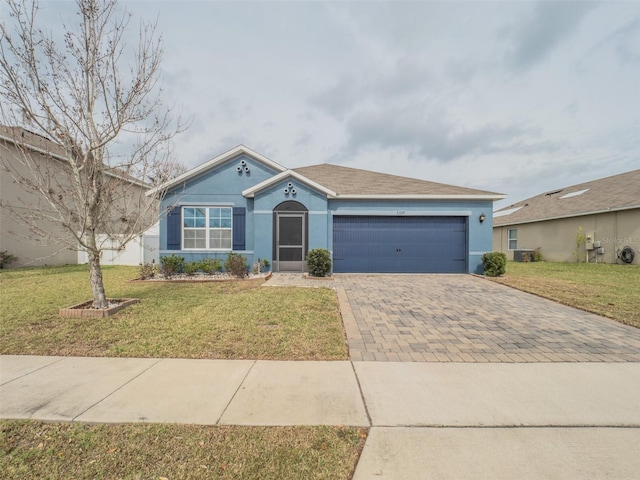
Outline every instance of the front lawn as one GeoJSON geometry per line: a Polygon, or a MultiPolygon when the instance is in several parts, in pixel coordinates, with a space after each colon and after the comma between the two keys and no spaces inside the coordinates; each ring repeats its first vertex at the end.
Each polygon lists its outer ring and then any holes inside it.
{"type": "Polygon", "coordinates": [[[346,427],[250,427],[138,424],[116,425],[92,425],[76,423],[48,423],[36,421],[11,420],[0,422],[0,469],[4,480],[22,480],[38,478],[57,479],[114,479],[118,478],[171,479],[181,478],[198,479],[245,479],[249,480],[278,479],[342,479],[351,478],[367,435],[367,429],[346,427]]]}
{"type": "Polygon", "coordinates": [[[635,327],[640,327],[640,268],[631,265],[535,262],[508,262],[505,275],[492,280],[574,307],[595,313],[635,327]]]}
{"type": "Polygon", "coordinates": [[[195,283],[128,282],[137,276],[138,268],[106,266],[103,271],[107,295],[112,298],[127,297],[139,298],[142,302],[104,319],[84,319],[62,318],[57,314],[60,308],[91,299],[87,266],[75,266],[6,270],[0,270],[0,292],[2,307],[0,311],[0,353],[43,355],[232,359],[323,360],[343,360],[348,358],[335,291],[324,288],[262,288],[263,280],[253,280],[195,283]]]}

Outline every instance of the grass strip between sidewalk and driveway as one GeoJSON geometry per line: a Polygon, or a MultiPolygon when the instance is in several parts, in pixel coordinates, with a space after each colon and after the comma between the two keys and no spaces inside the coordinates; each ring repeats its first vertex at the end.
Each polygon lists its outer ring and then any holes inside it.
{"type": "Polygon", "coordinates": [[[511,262],[507,264],[505,276],[490,279],[491,280],[577,308],[604,316],[629,325],[640,327],[640,268],[632,265],[535,262],[511,262]]]}
{"type": "Polygon", "coordinates": [[[104,319],[86,318],[61,318],[58,313],[61,308],[91,299],[87,266],[74,266],[0,270],[0,289],[3,307],[0,311],[0,354],[176,358],[307,360],[346,360],[348,356],[336,294],[333,290],[325,288],[262,288],[263,279],[199,283],[128,282],[137,276],[136,267],[106,266],[103,271],[107,295],[112,298],[139,298],[141,302],[104,319]]]}
{"type": "Polygon", "coordinates": [[[36,478],[59,479],[83,478],[102,479],[126,478],[165,479],[184,478],[195,479],[242,479],[246,480],[281,479],[342,479],[351,478],[367,436],[367,429],[350,427],[244,427],[147,424],[95,425],[76,423],[49,423],[37,421],[5,420],[0,423],[0,469],[5,480],[23,480],[36,478]]]}

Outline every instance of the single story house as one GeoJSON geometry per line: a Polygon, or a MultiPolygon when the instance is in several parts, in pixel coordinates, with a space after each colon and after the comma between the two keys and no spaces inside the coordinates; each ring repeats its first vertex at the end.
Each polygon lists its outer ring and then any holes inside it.
{"type": "Polygon", "coordinates": [[[509,259],[521,260],[524,254],[539,247],[544,260],[562,262],[573,262],[580,261],[610,263],[631,263],[640,266],[640,169],[629,172],[554,190],[535,196],[501,209],[494,213],[493,232],[493,249],[506,253],[509,259]]]}
{"type": "Polygon", "coordinates": [[[191,262],[207,257],[225,258],[228,252],[236,252],[245,256],[250,264],[262,259],[270,260],[274,272],[301,272],[305,270],[305,256],[310,249],[325,248],[331,252],[334,272],[432,272],[455,273],[482,272],[481,256],[491,249],[493,201],[505,197],[501,194],[328,164],[288,169],[243,146],[239,146],[150,191],[149,195],[164,193],[160,208],[160,257],[177,254],[191,262]]]}

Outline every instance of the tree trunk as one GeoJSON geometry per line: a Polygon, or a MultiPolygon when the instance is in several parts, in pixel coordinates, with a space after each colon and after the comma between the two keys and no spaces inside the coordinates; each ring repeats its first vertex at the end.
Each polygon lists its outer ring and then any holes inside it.
{"type": "Polygon", "coordinates": [[[108,303],[106,297],[101,269],[99,253],[88,251],[89,274],[93,300],[93,308],[108,308],[108,303]]]}

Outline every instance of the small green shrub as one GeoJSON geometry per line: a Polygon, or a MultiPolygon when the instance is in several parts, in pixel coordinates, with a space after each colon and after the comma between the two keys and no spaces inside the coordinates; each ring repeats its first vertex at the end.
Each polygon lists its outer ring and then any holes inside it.
{"type": "Polygon", "coordinates": [[[184,264],[184,257],[178,256],[173,254],[170,256],[165,256],[160,258],[161,266],[161,272],[166,278],[170,278],[173,274],[178,273],[181,271],[184,264]]]}
{"type": "Polygon", "coordinates": [[[17,260],[18,258],[17,256],[10,254],[9,254],[7,250],[3,251],[0,251],[0,268],[3,268],[7,265],[17,260]]]}
{"type": "Polygon", "coordinates": [[[504,274],[506,266],[506,254],[499,252],[488,252],[483,255],[482,259],[484,271],[485,275],[492,277],[496,277],[504,274]]]}
{"type": "Polygon", "coordinates": [[[143,280],[147,279],[154,278],[158,271],[157,265],[154,263],[145,263],[139,265],[139,278],[143,280]]]}
{"type": "Polygon", "coordinates": [[[532,261],[537,262],[543,261],[543,256],[541,252],[541,247],[537,247],[533,252],[532,261]]]}
{"type": "Polygon", "coordinates": [[[201,260],[199,264],[199,268],[202,272],[206,274],[211,275],[218,271],[222,270],[222,261],[217,258],[206,258],[201,260]]]}
{"type": "Polygon", "coordinates": [[[268,259],[261,259],[259,258],[257,262],[253,265],[253,269],[252,270],[254,274],[258,275],[265,271],[267,271],[270,265],[270,263],[268,259]]]}
{"type": "Polygon", "coordinates": [[[245,277],[247,274],[247,270],[248,266],[247,261],[245,257],[241,255],[236,253],[230,252],[227,256],[224,266],[226,271],[236,277],[241,278],[245,277]]]}
{"type": "Polygon", "coordinates": [[[322,248],[317,248],[309,251],[307,255],[306,261],[308,269],[310,275],[318,277],[325,277],[330,273],[332,265],[329,251],[322,248]]]}
{"type": "Polygon", "coordinates": [[[183,264],[182,271],[185,275],[189,276],[193,276],[200,268],[200,262],[190,261],[192,262],[187,262],[183,264]]]}

